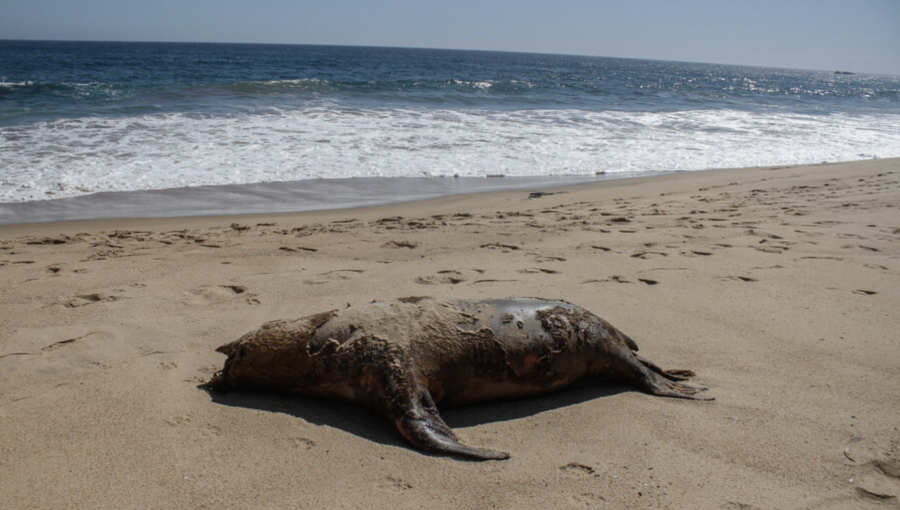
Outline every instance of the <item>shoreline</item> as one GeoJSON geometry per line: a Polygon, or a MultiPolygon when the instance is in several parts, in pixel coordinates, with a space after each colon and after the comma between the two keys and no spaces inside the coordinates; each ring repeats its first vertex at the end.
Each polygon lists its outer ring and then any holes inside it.
{"type": "Polygon", "coordinates": [[[167,224],[181,220],[200,225],[205,218],[214,221],[247,216],[263,220],[267,217],[285,218],[295,215],[318,214],[348,214],[353,211],[434,202],[448,199],[495,194],[527,192],[564,192],[597,186],[602,187],[616,181],[640,183],[670,176],[708,175],[729,172],[769,171],[790,168],[814,168],[871,162],[900,160],[900,157],[842,162],[826,162],[815,164],[677,171],[602,174],[593,176],[553,176],[543,177],[377,178],[325,179],[318,180],[195,187],[125,192],[102,192],[82,196],[31,202],[0,203],[0,230],[36,228],[44,230],[66,225],[117,224],[152,224],[156,219],[167,224]],[[232,214],[229,209],[243,209],[232,214]]]}
{"type": "Polygon", "coordinates": [[[614,174],[534,177],[493,176],[489,177],[402,177],[327,179],[235,185],[201,186],[181,188],[119,192],[101,192],[83,196],[25,202],[0,203],[0,225],[109,219],[116,220],[185,217],[207,217],[250,214],[283,214],[323,210],[350,209],[428,200],[448,196],[539,188],[566,187],[613,180],[664,175],[671,172],[623,172],[614,174]]]}
{"type": "Polygon", "coordinates": [[[0,225],[0,508],[155,508],[221,506],[256,508],[534,508],[883,508],[900,498],[900,436],[896,422],[900,399],[900,200],[900,158],[845,163],[689,172],[551,188],[527,188],[349,209],[251,215],[97,220],[0,225]],[[591,382],[537,398],[439,411],[464,442],[513,454],[509,461],[467,462],[412,450],[381,415],[358,405],[247,392],[213,397],[199,388],[225,361],[214,349],[265,323],[384,299],[425,295],[444,299],[532,297],[567,300],[597,314],[634,339],[643,355],[667,369],[691,369],[714,403],[655,397],[614,384],[591,382]]]}

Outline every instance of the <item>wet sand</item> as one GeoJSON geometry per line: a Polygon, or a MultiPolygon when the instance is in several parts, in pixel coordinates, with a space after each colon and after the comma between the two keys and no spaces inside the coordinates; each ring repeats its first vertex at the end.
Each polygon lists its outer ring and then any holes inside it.
{"type": "Polygon", "coordinates": [[[429,201],[334,211],[219,217],[89,221],[0,226],[0,507],[5,508],[632,508],[900,508],[900,159],[824,165],[696,172],[557,188],[453,196],[429,201]],[[215,348],[268,321],[390,298],[425,295],[446,298],[533,296],[570,301],[598,314],[636,340],[643,355],[666,368],[692,369],[715,402],[666,399],[603,383],[583,384],[546,397],[446,410],[441,413],[465,443],[512,453],[508,461],[472,462],[425,454],[410,448],[380,414],[348,403],[244,393],[213,396],[199,388],[225,361],[215,348]]]}
{"type": "Polygon", "coordinates": [[[634,177],[638,173],[612,173],[614,174],[565,176],[478,178],[473,177],[441,178],[437,177],[324,179],[235,185],[205,186],[159,190],[102,193],[50,200],[0,204],[0,225],[62,221],[78,219],[167,218],[171,217],[285,213],[356,208],[426,200],[455,195],[547,187],[571,186],[634,177]]]}

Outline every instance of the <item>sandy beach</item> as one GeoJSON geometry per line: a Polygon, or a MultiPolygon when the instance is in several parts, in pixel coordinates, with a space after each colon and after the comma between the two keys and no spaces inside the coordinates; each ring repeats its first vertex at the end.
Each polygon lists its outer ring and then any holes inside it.
{"type": "Polygon", "coordinates": [[[0,508],[373,508],[558,508],[791,509],[900,508],[900,159],[835,164],[695,172],[567,187],[474,194],[397,205],[308,213],[134,220],[110,220],[0,226],[0,508]],[[349,403],[247,393],[213,396],[197,387],[221,368],[225,357],[214,349],[271,320],[296,318],[322,311],[404,296],[447,298],[536,297],[566,300],[596,313],[635,339],[643,355],[666,368],[692,369],[715,402],[657,398],[623,386],[588,382],[545,397],[441,411],[446,421],[466,443],[512,453],[507,461],[472,462],[422,453],[408,446],[381,414],[349,403]]]}

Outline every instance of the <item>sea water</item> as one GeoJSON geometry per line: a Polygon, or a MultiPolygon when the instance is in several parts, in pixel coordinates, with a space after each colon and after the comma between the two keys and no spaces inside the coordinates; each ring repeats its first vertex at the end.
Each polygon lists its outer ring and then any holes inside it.
{"type": "MultiPolygon", "coordinates": [[[[575,56],[413,49],[271,45],[0,41],[0,203],[47,201],[92,194],[289,182],[295,190],[333,180],[374,178],[373,200],[386,197],[385,184],[408,178],[485,178],[492,176],[539,178],[639,175],[661,172],[828,162],[900,156],[900,77],[575,56]]],[[[185,194],[180,213],[190,212],[190,194],[185,194]]],[[[356,182],[357,194],[366,195],[366,189],[365,180],[356,182]]]]}

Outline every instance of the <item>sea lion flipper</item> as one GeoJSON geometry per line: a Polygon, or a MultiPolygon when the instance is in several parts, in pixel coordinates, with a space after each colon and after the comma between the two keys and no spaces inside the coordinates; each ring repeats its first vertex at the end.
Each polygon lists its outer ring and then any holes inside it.
{"type": "Polygon", "coordinates": [[[697,375],[692,370],[664,370],[651,361],[641,356],[635,352],[633,352],[634,357],[652,371],[672,381],[684,381],[697,375]]]}
{"type": "Polygon", "coordinates": [[[508,453],[470,447],[459,442],[450,428],[436,412],[420,417],[414,417],[406,415],[395,420],[395,424],[398,430],[411,444],[420,449],[431,452],[449,454],[480,460],[504,460],[510,457],[508,453]]]}
{"type": "Polygon", "coordinates": [[[645,373],[640,376],[637,382],[638,386],[648,393],[659,396],[697,400],[716,400],[712,397],[699,396],[698,394],[708,389],[704,387],[696,387],[688,385],[666,377],[665,373],[660,374],[650,370],[645,369],[645,373]]]}
{"type": "Polygon", "coordinates": [[[691,386],[680,382],[687,380],[695,375],[691,370],[664,370],[651,361],[644,358],[632,351],[631,356],[634,360],[625,362],[630,366],[631,377],[634,383],[640,388],[648,393],[659,396],[697,400],[716,400],[711,397],[698,396],[708,388],[691,386]]]}
{"type": "Polygon", "coordinates": [[[663,396],[686,399],[711,401],[716,399],[713,397],[700,396],[699,393],[708,390],[704,387],[696,387],[674,382],[664,379],[660,379],[661,384],[655,385],[651,393],[659,396],[663,396]]]}
{"type": "Polygon", "coordinates": [[[403,437],[415,447],[428,452],[450,454],[480,460],[504,460],[510,458],[508,453],[475,448],[460,443],[453,431],[442,419],[427,387],[415,377],[403,377],[398,374],[387,374],[379,381],[382,385],[379,404],[383,412],[392,422],[403,437]],[[399,380],[405,380],[407,384],[398,384],[399,380]]]}

